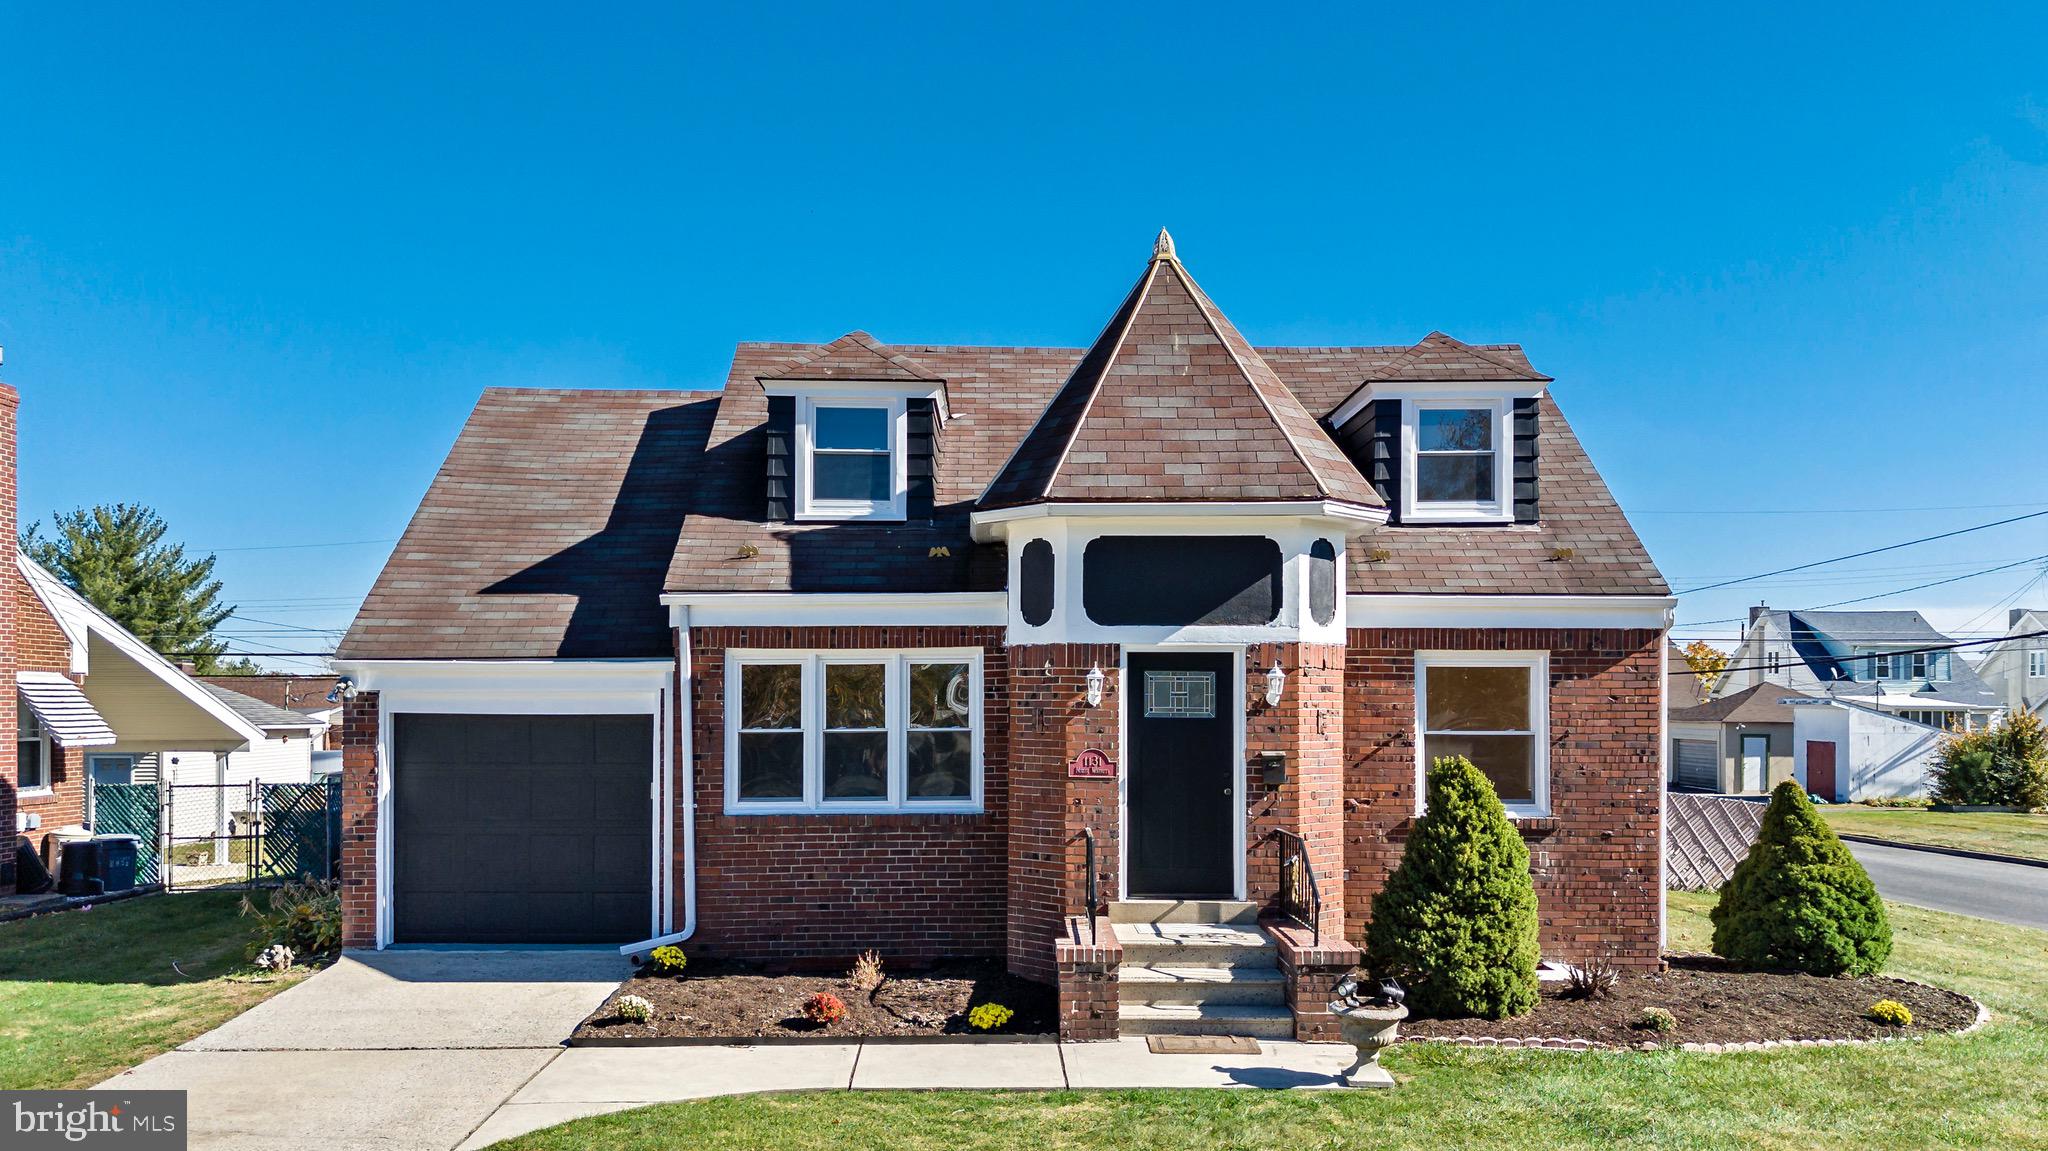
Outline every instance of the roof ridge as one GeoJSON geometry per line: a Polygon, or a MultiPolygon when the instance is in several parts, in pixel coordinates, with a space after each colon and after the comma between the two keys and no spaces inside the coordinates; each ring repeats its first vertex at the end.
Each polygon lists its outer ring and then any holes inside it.
{"type": "Polygon", "coordinates": [[[853,329],[825,343],[811,346],[811,351],[799,354],[795,360],[757,376],[758,380],[785,379],[811,365],[829,359],[835,354],[850,347],[856,347],[923,382],[942,383],[943,379],[915,360],[877,339],[863,329],[853,329]]]}
{"type": "MultiPolygon", "coordinates": [[[[1176,259],[1171,259],[1182,281],[1203,317],[1252,390],[1273,424],[1277,428],[1302,467],[1326,498],[1333,496],[1330,486],[1281,418],[1264,389],[1232,345],[1213,303],[1176,259]]],[[[1236,332],[1233,324],[1232,331],[1264,368],[1278,380],[1278,376],[1243,335],[1236,332]]],[[[1300,408],[1300,401],[1289,391],[1288,396],[1300,408]]],[[[1303,407],[1303,417],[1314,420],[1303,407]]],[[[1167,239],[1168,251],[1170,257],[1171,241],[1167,239]]]]}

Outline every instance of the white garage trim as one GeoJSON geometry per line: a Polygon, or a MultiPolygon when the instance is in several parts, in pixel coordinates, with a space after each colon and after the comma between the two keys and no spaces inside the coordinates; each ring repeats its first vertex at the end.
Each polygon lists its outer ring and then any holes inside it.
{"type": "MultiPolygon", "coordinates": [[[[336,661],[336,669],[353,678],[358,689],[378,692],[376,894],[376,948],[392,944],[394,913],[392,830],[394,716],[407,713],[526,715],[649,715],[654,726],[650,796],[653,813],[649,935],[659,935],[671,929],[673,914],[673,869],[667,866],[674,823],[672,776],[671,695],[676,663],[668,660],[336,661]]],[[[694,891],[686,900],[694,910],[694,891]]]]}

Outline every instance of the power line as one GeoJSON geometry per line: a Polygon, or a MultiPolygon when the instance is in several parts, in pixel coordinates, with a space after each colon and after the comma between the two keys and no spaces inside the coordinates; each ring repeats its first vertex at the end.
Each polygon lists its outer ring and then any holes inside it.
{"type": "MultiPolygon", "coordinates": [[[[1801,657],[1802,661],[1811,664],[1841,665],[1916,654],[1943,652],[2004,642],[2008,640],[2021,640],[2048,636],[2048,630],[2037,630],[2032,632],[2012,634],[1983,639],[1899,649],[1857,656],[1837,657],[1818,656],[1809,658],[1801,657]]],[[[1714,673],[1720,675],[1734,671],[1757,670],[1774,670],[1766,663],[1730,664],[1714,673]]],[[[1670,672],[1669,676],[1698,675],[1688,667],[1685,671],[1670,672]]]]}
{"type": "Polygon", "coordinates": [[[398,537],[380,539],[314,542],[279,545],[260,545],[211,548],[192,548],[193,552],[215,553],[313,549],[372,545],[393,543],[397,542],[398,537]]]}
{"type": "Polygon", "coordinates": [[[1887,552],[2037,518],[2048,515],[2048,509],[1911,540],[1749,576],[1736,578],[1682,590],[1674,594],[1683,595],[1701,592],[1824,566],[1830,564],[1887,552]]]}
{"type": "MultiPolygon", "coordinates": [[[[1796,612],[1817,611],[1904,594],[2008,570],[2031,563],[2048,561],[2048,553],[2002,565],[1913,586],[1817,605],[1788,610],[1796,612]]],[[[1730,617],[1722,619],[1675,624],[1674,628],[1696,628],[1728,623],[1746,622],[1746,617],[1730,617]]],[[[2008,598],[2015,598],[2043,577],[2039,575],[2008,598]]],[[[1971,620],[1973,625],[1981,615],[1971,620]]],[[[1967,632],[1968,626],[1959,630],[1967,632]]]]}
{"type": "Polygon", "coordinates": [[[1659,510],[1628,509],[1629,516],[1654,515],[1699,516],[1859,514],[1885,514],[1936,511],[1971,510],[1989,510],[2048,507],[2048,502],[2038,502],[1954,505],[1853,507],[1845,508],[1814,508],[1659,510]]]}

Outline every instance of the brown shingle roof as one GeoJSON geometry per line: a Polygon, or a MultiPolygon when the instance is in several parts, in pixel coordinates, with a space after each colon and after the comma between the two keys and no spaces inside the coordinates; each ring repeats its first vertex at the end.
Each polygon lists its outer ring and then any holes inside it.
{"type": "Polygon", "coordinates": [[[1040,501],[1250,501],[1334,499],[1378,508],[1383,502],[1294,395],[1190,277],[1162,232],[1161,250],[986,493],[981,506],[994,508],[1040,501]]]}
{"type": "Polygon", "coordinates": [[[694,475],[720,464],[702,449],[717,401],[702,392],[489,389],[485,391],[338,650],[338,657],[359,659],[660,657],[674,650],[659,596],[694,475]]]}
{"type": "Polygon", "coordinates": [[[942,379],[910,357],[881,345],[868,333],[856,330],[763,375],[760,379],[817,380],[906,381],[942,383],[942,379]]]}
{"type": "MultiPolygon", "coordinates": [[[[1000,590],[1005,577],[1003,548],[971,541],[969,516],[1006,462],[1021,476],[1005,496],[1049,491],[1053,498],[1291,498],[1315,494],[1378,502],[1317,423],[1371,376],[1414,364],[1414,347],[1250,348],[1171,258],[1147,268],[1157,300],[1142,310],[1143,282],[1110,328],[1156,324],[1142,364],[1133,348],[1090,366],[1082,349],[879,344],[858,332],[828,344],[740,343],[722,393],[492,390],[484,395],[340,648],[342,658],[487,658],[667,655],[671,647],[658,592],[1000,590]],[[767,398],[760,381],[817,372],[867,380],[889,370],[946,387],[950,412],[939,438],[932,518],[897,524],[766,522],[764,484],[767,398]],[[1102,482],[1176,448],[1202,458],[1196,469],[1141,471],[1146,487],[1102,482]],[[1173,419],[1188,379],[1204,392],[1200,420],[1173,419]],[[1142,458],[1127,449],[1131,421],[1152,444],[1142,458]],[[1072,453],[1054,433],[1064,426],[1075,432],[1072,453]],[[1076,389],[1071,381],[1107,377],[1100,388],[1076,389]],[[1214,435],[1176,442],[1190,428],[1214,435]]],[[[1398,526],[1363,533],[1352,543],[1350,589],[1360,593],[1665,594],[1668,588],[1549,394],[1540,402],[1540,523],[1502,527],[1398,526]]],[[[1534,377],[1517,345],[1458,345],[1534,377]]]]}
{"type": "Polygon", "coordinates": [[[1687,708],[1674,708],[1669,714],[1669,720],[1688,722],[1778,723],[1787,724],[1794,722],[1795,710],[1779,701],[1790,698],[1811,698],[1804,693],[1775,684],[1765,683],[1701,704],[1687,708]]]}

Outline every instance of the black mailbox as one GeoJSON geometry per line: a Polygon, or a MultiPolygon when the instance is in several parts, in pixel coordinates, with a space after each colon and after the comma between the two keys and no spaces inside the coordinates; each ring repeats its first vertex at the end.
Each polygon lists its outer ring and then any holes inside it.
{"type": "Polygon", "coordinates": [[[1287,757],[1284,751],[1264,751],[1256,754],[1254,760],[1260,770],[1262,783],[1269,787],[1276,787],[1285,783],[1287,757]]]}

